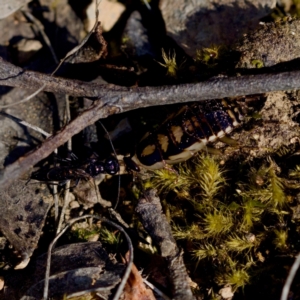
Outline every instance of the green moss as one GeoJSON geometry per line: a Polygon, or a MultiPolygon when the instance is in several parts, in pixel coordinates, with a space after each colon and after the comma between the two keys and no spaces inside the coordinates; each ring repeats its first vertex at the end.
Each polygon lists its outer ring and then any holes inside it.
{"type": "Polygon", "coordinates": [[[173,227],[173,233],[174,237],[178,239],[178,240],[182,239],[186,239],[191,241],[196,240],[201,240],[205,238],[206,238],[206,234],[198,224],[194,223],[189,226],[184,227],[180,227],[175,224],[173,227]]]}
{"type": "Polygon", "coordinates": [[[210,48],[206,48],[198,49],[196,52],[195,62],[197,63],[201,63],[205,65],[209,68],[213,68],[217,66],[219,62],[223,59],[227,52],[227,48],[226,47],[221,45],[217,46],[213,44],[210,48]]]}
{"type": "Polygon", "coordinates": [[[203,218],[203,223],[204,231],[206,232],[207,236],[214,236],[228,232],[232,227],[233,226],[233,222],[231,214],[230,214],[228,210],[227,212],[221,211],[215,211],[212,213],[207,213],[203,218]]]}
{"type": "Polygon", "coordinates": [[[162,56],[164,63],[158,62],[159,64],[167,69],[166,75],[172,78],[177,78],[178,72],[182,68],[185,63],[185,60],[181,62],[179,66],[177,64],[176,57],[176,53],[174,49],[172,54],[169,50],[168,56],[164,50],[163,48],[162,50],[162,56]]]}
{"type": "Polygon", "coordinates": [[[251,61],[251,65],[255,66],[256,68],[260,68],[264,67],[264,65],[263,61],[256,59],[255,59],[251,61]]]}
{"type": "Polygon", "coordinates": [[[248,252],[255,246],[255,238],[252,238],[253,235],[247,236],[248,235],[239,236],[236,234],[235,234],[230,235],[230,236],[226,242],[226,245],[229,251],[238,252],[238,253],[241,252],[245,251],[248,252]]]}
{"type": "Polygon", "coordinates": [[[235,291],[239,288],[244,288],[250,281],[250,276],[246,268],[240,268],[232,267],[230,271],[219,276],[219,284],[225,285],[229,285],[228,284],[232,286],[233,291],[235,291]]]}
{"type": "MultiPolygon", "coordinates": [[[[181,243],[188,245],[191,261],[196,260],[195,276],[202,276],[203,267],[209,270],[209,279],[221,286],[230,285],[234,292],[250,283],[252,271],[261,268],[261,272],[269,266],[268,256],[263,249],[268,249],[268,253],[276,253],[290,249],[287,239],[287,229],[273,230],[281,227],[290,217],[289,206],[291,197],[287,188],[286,181],[274,160],[269,157],[255,161],[255,167],[250,167],[247,163],[235,172],[239,182],[227,180],[231,173],[222,168],[217,159],[203,154],[193,160],[176,166],[177,173],[164,170],[157,171],[151,180],[151,184],[159,189],[168,200],[164,202],[169,208],[169,216],[173,229],[174,237],[181,243]]],[[[300,179],[300,167],[296,167],[288,174],[295,179],[300,179]]],[[[207,289],[214,289],[211,281],[207,283],[207,289]]],[[[274,156],[282,158],[275,151],[274,156]]]]}
{"type": "Polygon", "coordinates": [[[275,244],[276,249],[282,250],[286,250],[288,246],[287,245],[288,234],[287,230],[274,230],[275,237],[273,241],[274,246],[275,244]]]}

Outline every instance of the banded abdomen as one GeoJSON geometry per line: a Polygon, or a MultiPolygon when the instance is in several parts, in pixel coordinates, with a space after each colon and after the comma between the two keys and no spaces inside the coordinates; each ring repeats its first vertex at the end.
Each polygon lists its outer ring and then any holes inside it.
{"type": "Polygon", "coordinates": [[[168,120],[154,132],[147,133],[139,143],[136,148],[136,153],[132,160],[140,166],[153,170],[165,167],[165,164],[175,164],[189,159],[197,152],[203,149],[208,143],[212,143],[232,132],[233,129],[238,126],[244,118],[240,108],[237,104],[230,104],[224,100],[214,100],[195,104],[190,106],[185,106],[173,117],[168,120]]]}

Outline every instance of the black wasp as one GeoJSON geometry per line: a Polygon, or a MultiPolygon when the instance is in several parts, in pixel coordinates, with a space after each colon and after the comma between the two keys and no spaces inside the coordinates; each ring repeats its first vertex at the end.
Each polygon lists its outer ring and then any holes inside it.
{"type": "Polygon", "coordinates": [[[64,184],[70,180],[74,180],[78,183],[80,179],[88,180],[100,174],[107,174],[114,175],[119,172],[120,167],[117,159],[112,156],[102,161],[95,155],[91,158],[87,159],[83,161],[79,161],[76,156],[72,154],[71,158],[63,160],[61,165],[43,169],[37,171],[31,174],[31,178],[39,181],[52,182],[58,182],[60,186],[64,184]]]}

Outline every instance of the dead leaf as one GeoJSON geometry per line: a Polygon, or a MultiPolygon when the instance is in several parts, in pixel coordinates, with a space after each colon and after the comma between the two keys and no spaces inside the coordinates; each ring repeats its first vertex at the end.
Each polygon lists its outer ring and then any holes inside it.
{"type": "Polygon", "coordinates": [[[124,291],[124,300],[153,300],[157,299],[155,298],[153,293],[151,289],[146,288],[145,283],[144,285],[143,279],[140,273],[134,264],[133,263],[131,273],[125,286],[124,291]]]}

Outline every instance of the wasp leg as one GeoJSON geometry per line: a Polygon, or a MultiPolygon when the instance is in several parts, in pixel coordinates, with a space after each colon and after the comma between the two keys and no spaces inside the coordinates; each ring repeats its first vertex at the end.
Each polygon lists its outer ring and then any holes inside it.
{"type": "Polygon", "coordinates": [[[220,150],[212,147],[206,147],[205,150],[206,154],[219,155],[223,154],[222,153],[220,150]]]}
{"type": "Polygon", "coordinates": [[[58,155],[59,154],[54,153],[53,156],[54,167],[57,167],[57,163],[60,162],[67,163],[71,164],[73,162],[78,161],[78,157],[71,151],[68,151],[67,156],[66,158],[63,158],[58,155]]]}
{"type": "Polygon", "coordinates": [[[235,140],[227,136],[223,136],[225,137],[219,138],[220,141],[228,145],[233,146],[239,146],[239,145],[238,141],[235,140]]]}
{"type": "Polygon", "coordinates": [[[130,173],[132,171],[139,172],[141,171],[139,167],[132,159],[132,157],[125,157],[124,155],[123,160],[126,167],[126,171],[130,173]]]}

